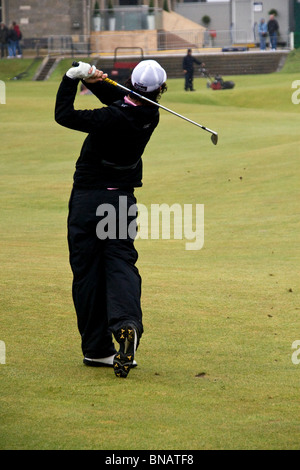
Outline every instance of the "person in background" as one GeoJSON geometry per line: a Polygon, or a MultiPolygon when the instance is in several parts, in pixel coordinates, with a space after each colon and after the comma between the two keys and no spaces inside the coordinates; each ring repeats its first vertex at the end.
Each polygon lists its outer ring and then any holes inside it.
{"type": "Polygon", "coordinates": [[[7,55],[7,43],[8,33],[8,29],[4,23],[1,23],[0,26],[0,45],[1,55],[1,59],[6,57],[7,55]]]}
{"type": "Polygon", "coordinates": [[[13,22],[13,27],[17,35],[16,46],[16,50],[17,58],[22,58],[22,50],[20,44],[20,42],[22,38],[22,33],[19,27],[16,22],[13,22]]]}
{"type": "Polygon", "coordinates": [[[263,51],[267,50],[266,49],[266,39],[268,31],[267,25],[264,19],[265,18],[262,18],[259,24],[258,29],[260,41],[260,49],[263,51]]]}
{"type": "Polygon", "coordinates": [[[193,87],[194,67],[194,63],[198,64],[202,66],[206,65],[202,63],[192,56],[192,49],[188,49],[187,54],[184,58],[183,61],[182,65],[183,71],[185,75],[185,88],[184,86],[185,91],[195,91],[193,87]]]}
{"type": "Polygon", "coordinates": [[[17,57],[16,56],[16,47],[17,39],[17,34],[13,26],[14,25],[11,25],[8,31],[8,57],[9,59],[17,57]]]}
{"type": "Polygon", "coordinates": [[[274,14],[270,15],[269,21],[267,26],[270,39],[270,47],[272,51],[275,51],[277,48],[277,40],[279,29],[279,25],[276,19],[274,14]]]}

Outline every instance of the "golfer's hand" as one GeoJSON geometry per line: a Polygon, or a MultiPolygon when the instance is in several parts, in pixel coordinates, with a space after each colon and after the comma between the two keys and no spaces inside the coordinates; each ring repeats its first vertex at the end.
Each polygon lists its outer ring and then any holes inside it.
{"type": "Polygon", "coordinates": [[[70,68],[67,72],[66,74],[69,78],[74,79],[83,79],[90,78],[94,75],[96,71],[96,67],[94,66],[91,67],[90,64],[85,63],[83,62],[79,62],[79,66],[70,68]]]}
{"type": "Polygon", "coordinates": [[[108,75],[102,71],[101,71],[97,69],[96,70],[93,75],[89,78],[86,78],[85,81],[87,83],[95,83],[99,81],[103,81],[108,75]]]}

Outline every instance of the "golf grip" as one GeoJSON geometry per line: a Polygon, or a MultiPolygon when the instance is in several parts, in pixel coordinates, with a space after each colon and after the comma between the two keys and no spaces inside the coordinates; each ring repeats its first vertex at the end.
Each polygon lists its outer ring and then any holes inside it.
{"type": "MultiPolygon", "coordinates": [[[[114,81],[108,78],[106,78],[102,80],[104,81],[111,84],[112,85],[117,86],[121,86],[121,85],[114,81]]],[[[79,63],[75,61],[73,61],[72,66],[74,67],[78,67],[79,65],[79,63]]],[[[126,91],[128,90],[126,89],[125,89],[126,91]]]]}
{"type": "MultiPolygon", "coordinates": [[[[211,140],[215,146],[216,144],[217,146],[218,138],[218,133],[210,129],[187,118],[186,117],[171,110],[154,101],[153,101],[146,97],[136,92],[131,90],[124,86],[108,78],[106,78],[102,80],[112,85],[118,87],[131,94],[136,96],[140,99],[147,101],[156,106],[186,121],[191,123],[212,134],[211,136],[211,140]]],[[[79,63],[73,60],[72,65],[74,67],[78,67],[79,63]]]]}

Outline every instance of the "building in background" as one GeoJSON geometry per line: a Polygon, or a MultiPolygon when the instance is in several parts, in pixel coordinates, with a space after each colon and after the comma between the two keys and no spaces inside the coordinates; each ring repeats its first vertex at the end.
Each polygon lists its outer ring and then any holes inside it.
{"type": "Polygon", "coordinates": [[[249,0],[226,0],[220,1],[212,0],[205,2],[188,2],[181,0],[176,3],[175,11],[180,14],[204,25],[203,18],[207,21],[209,18],[208,28],[217,32],[217,36],[215,40],[215,45],[221,45],[225,42],[240,43],[258,43],[257,26],[263,17],[267,23],[269,17],[269,13],[272,9],[277,11],[277,17],[280,27],[281,42],[288,43],[290,31],[294,31],[294,16],[295,4],[299,4],[299,0],[263,0],[259,1],[249,0]]]}
{"type": "MultiPolygon", "coordinates": [[[[88,34],[94,29],[93,19],[96,14],[100,12],[102,20],[107,19],[106,16],[117,16],[119,10],[131,11],[132,21],[127,21],[128,25],[119,25],[131,29],[134,25],[140,28],[144,25],[136,20],[141,15],[147,17],[149,0],[44,0],[43,2],[36,0],[0,0],[0,20],[7,24],[16,21],[22,28],[24,32],[24,36],[31,37],[54,35],[88,34]]],[[[150,0],[154,9],[161,9],[166,8],[171,10],[171,0],[150,0]]],[[[106,21],[102,23],[102,29],[107,26],[106,21]]]]}
{"type": "MultiPolygon", "coordinates": [[[[257,26],[263,16],[267,20],[271,9],[277,10],[282,42],[288,43],[288,35],[295,27],[294,12],[299,10],[299,0],[264,0],[260,1],[246,0],[222,0],[193,1],[189,2],[182,0],[43,0],[43,2],[36,0],[0,0],[0,20],[7,24],[16,21],[20,26],[24,38],[46,38],[50,36],[61,36],[75,38],[81,35],[88,36],[95,31],[106,31],[110,30],[121,31],[151,30],[159,32],[169,30],[193,29],[192,23],[187,24],[184,29],[179,18],[186,19],[194,23],[194,30],[197,25],[205,28],[209,33],[201,46],[221,46],[237,43],[249,43],[257,41],[257,26]],[[176,21],[163,22],[163,10],[178,14],[176,21]]],[[[295,23],[299,25],[300,21],[295,23]]]]}
{"type": "Polygon", "coordinates": [[[66,0],[62,1],[54,0],[45,0],[41,2],[37,0],[0,0],[0,7],[2,14],[2,21],[8,25],[13,21],[17,22],[22,30],[24,37],[42,37],[55,34],[60,35],[67,35],[77,33],[83,34],[88,32],[87,27],[87,20],[88,14],[87,7],[91,2],[84,0],[66,0]]]}

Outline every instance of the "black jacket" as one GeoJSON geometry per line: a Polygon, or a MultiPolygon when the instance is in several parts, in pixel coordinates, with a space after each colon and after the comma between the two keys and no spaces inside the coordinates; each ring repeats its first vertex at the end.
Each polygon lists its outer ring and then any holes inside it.
{"type": "Polygon", "coordinates": [[[278,32],[279,28],[279,24],[278,24],[277,20],[273,19],[274,20],[269,20],[268,24],[267,27],[268,25],[268,30],[269,34],[275,34],[273,33],[278,32]]]}
{"type": "Polygon", "coordinates": [[[18,40],[18,36],[16,31],[12,28],[11,27],[8,31],[7,40],[13,41],[17,41],[18,40]]]}
{"type": "Polygon", "coordinates": [[[8,29],[5,25],[3,28],[0,28],[0,43],[2,44],[6,44],[8,36],[8,29]]]}
{"type": "Polygon", "coordinates": [[[194,63],[201,65],[202,62],[199,61],[191,55],[186,55],[183,60],[182,65],[183,70],[185,70],[189,72],[192,72],[194,68],[194,63]]]}
{"type": "Polygon", "coordinates": [[[124,92],[112,85],[102,82],[91,84],[84,83],[101,102],[107,106],[92,110],[74,110],[74,103],[79,81],[64,76],[61,83],[57,94],[55,110],[55,119],[59,124],[68,128],[88,133],[82,147],[81,152],[76,164],[76,170],[74,176],[74,186],[84,188],[130,188],[142,186],[142,162],[141,157],[150,138],[159,121],[159,115],[158,108],[154,105],[133,106],[124,102],[124,92]]]}

